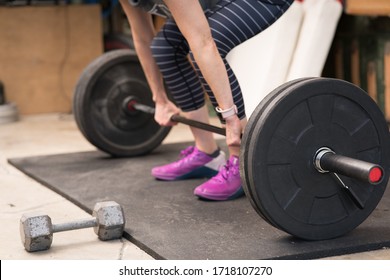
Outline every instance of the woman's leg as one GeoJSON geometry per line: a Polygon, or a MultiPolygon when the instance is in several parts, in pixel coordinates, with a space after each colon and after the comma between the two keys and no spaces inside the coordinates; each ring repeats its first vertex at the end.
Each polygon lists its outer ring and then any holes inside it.
{"type": "MultiPolygon", "coordinates": [[[[242,128],[246,126],[245,107],[241,89],[234,73],[226,59],[226,55],[235,47],[263,31],[278,19],[287,9],[293,1],[289,0],[221,0],[213,10],[206,12],[213,37],[226,67],[231,87],[234,102],[238,109],[238,115],[242,122],[242,128]],[[280,3],[278,4],[269,4],[271,3],[280,3]]],[[[206,91],[214,107],[218,106],[215,98],[211,90],[199,69],[191,53],[192,62],[196,69],[206,91]]],[[[239,155],[239,148],[229,148],[230,155],[239,155]]],[[[223,124],[224,122],[221,118],[223,124]]]]}
{"type": "MultiPolygon", "coordinates": [[[[207,107],[205,105],[205,93],[201,82],[191,63],[188,58],[189,48],[187,42],[179,30],[174,21],[168,20],[154,40],[151,48],[156,61],[164,78],[164,80],[170,92],[176,103],[181,109],[186,117],[207,123],[209,122],[207,107]]],[[[210,154],[218,149],[212,133],[191,127],[191,130],[194,137],[196,147],[202,151],[210,154]]]]}
{"type": "MultiPolygon", "coordinates": [[[[197,120],[205,123],[209,122],[208,110],[205,104],[205,92],[197,74],[188,58],[188,54],[189,50],[187,42],[178,29],[174,21],[168,20],[154,40],[151,48],[156,62],[160,69],[170,93],[187,118],[197,120]]],[[[182,151],[180,159],[172,163],[156,167],[152,169],[152,175],[158,179],[167,180],[172,180],[214,176],[222,165],[226,162],[225,154],[219,150],[212,133],[207,131],[191,127],[191,131],[194,137],[195,144],[195,148],[190,147],[182,151]]]]}

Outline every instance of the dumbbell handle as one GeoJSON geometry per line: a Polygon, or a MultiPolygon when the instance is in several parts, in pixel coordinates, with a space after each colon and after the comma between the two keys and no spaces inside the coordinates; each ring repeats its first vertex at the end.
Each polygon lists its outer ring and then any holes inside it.
{"type": "Polygon", "coordinates": [[[323,173],[328,172],[339,174],[358,179],[371,184],[379,184],[382,180],[384,176],[384,170],[380,165],[344,156],[336,154],[330,149],[325,147],[318,150],[316,154],[314,163],[317,170],[323,173]]]}
{"type": "Polygon", "coordinates": [[[54,224],[52,225],[52,229],[53,233],[65,231],[68,231],[80,229],[93,227],[98,226],[98,223],[97,218],[87,218],[89,219],[84,219],[71,222],[64,223],[58,224],[54,224]]]}

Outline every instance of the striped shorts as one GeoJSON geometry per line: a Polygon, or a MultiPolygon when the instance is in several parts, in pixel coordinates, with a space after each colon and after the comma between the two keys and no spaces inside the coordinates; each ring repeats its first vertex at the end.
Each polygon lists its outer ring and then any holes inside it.
{"type": "MultiPolygon", "coordinates": [[[[233,48],[251,38],[264,30],[277,20],[290,6],[293,0],[222,0],[211,10],[207,10],[205,13],[209,23],[214,40],[226,67],[233,96],[233,100],[238,109],[238,115],[240,119],[245,118],[245,111],[242,93],[238,82],[225,57],[233,48]]],[[[201,108],[205,103],[205,91],[208,95],[210,100],[214,107],[218,106],[215,98],[210,88],[201,73],[193,56],[186,40],[179,30],[173,19],[168,19],[153,41],[151,47],[153,55],[162,74],[169,91],[178,107],[185,112],[191,111],[201,108]]]]}

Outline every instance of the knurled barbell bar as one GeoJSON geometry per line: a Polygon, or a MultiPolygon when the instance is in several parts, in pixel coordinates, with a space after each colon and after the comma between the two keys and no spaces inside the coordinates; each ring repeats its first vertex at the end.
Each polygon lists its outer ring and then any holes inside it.
{"type": "MultiPolygon", "coordinates": [[[[264,98],[251,115],[242,137],[240,153],[240,173],[245,194],[257,213],[272,225],[296,237],[312,240],[323,240],[346,234],[364,221],[376,207],[384,193],[389,178],[390,154],[390,141],[387,123],[375,102],[359,87],[342,80],[325,78],[303,78],[283,84],[264,98]]],[[[159,145],[169,132],[170,127],[160,127],[154,120],[154,103],[142,69],[134,52],[121,50],[105,54],[89,65],[81,76],[74,96],[74,114],[80,130],[90,142],[100,149],[114,156],[136,156],[150,152],[159,145]]],[[[190,120],[176,114],[172,120],[224,135],[224,129],[190,120]]]]}
{"type": "Polygon", "coordinates": [[[113,201],[104,201],[95,204],[91,218],[58,224],[52,224],[51,218],[47,215],[29,213],[23,214],[20,220],[20,232],[22,242],[26,251],[31,252],[46,250],[50,248],[52,243],[54,233],[93,227],[95,232],[100,240],[104,241],[109,240],[118,239],[122,237],[125,224],[125,218],[122,207],[117,203],[113,201]]]}

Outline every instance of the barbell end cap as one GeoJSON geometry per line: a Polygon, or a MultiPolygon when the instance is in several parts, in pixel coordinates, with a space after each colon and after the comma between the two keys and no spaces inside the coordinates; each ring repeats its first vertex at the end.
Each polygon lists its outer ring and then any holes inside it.
{"type": "Polygon", "coordinates": [[[384,173],[383,169],[379,166],[375,166],[369,171],[368,178],[370,183],[374,185],[381,183],[384,177],[384,173]]]}

